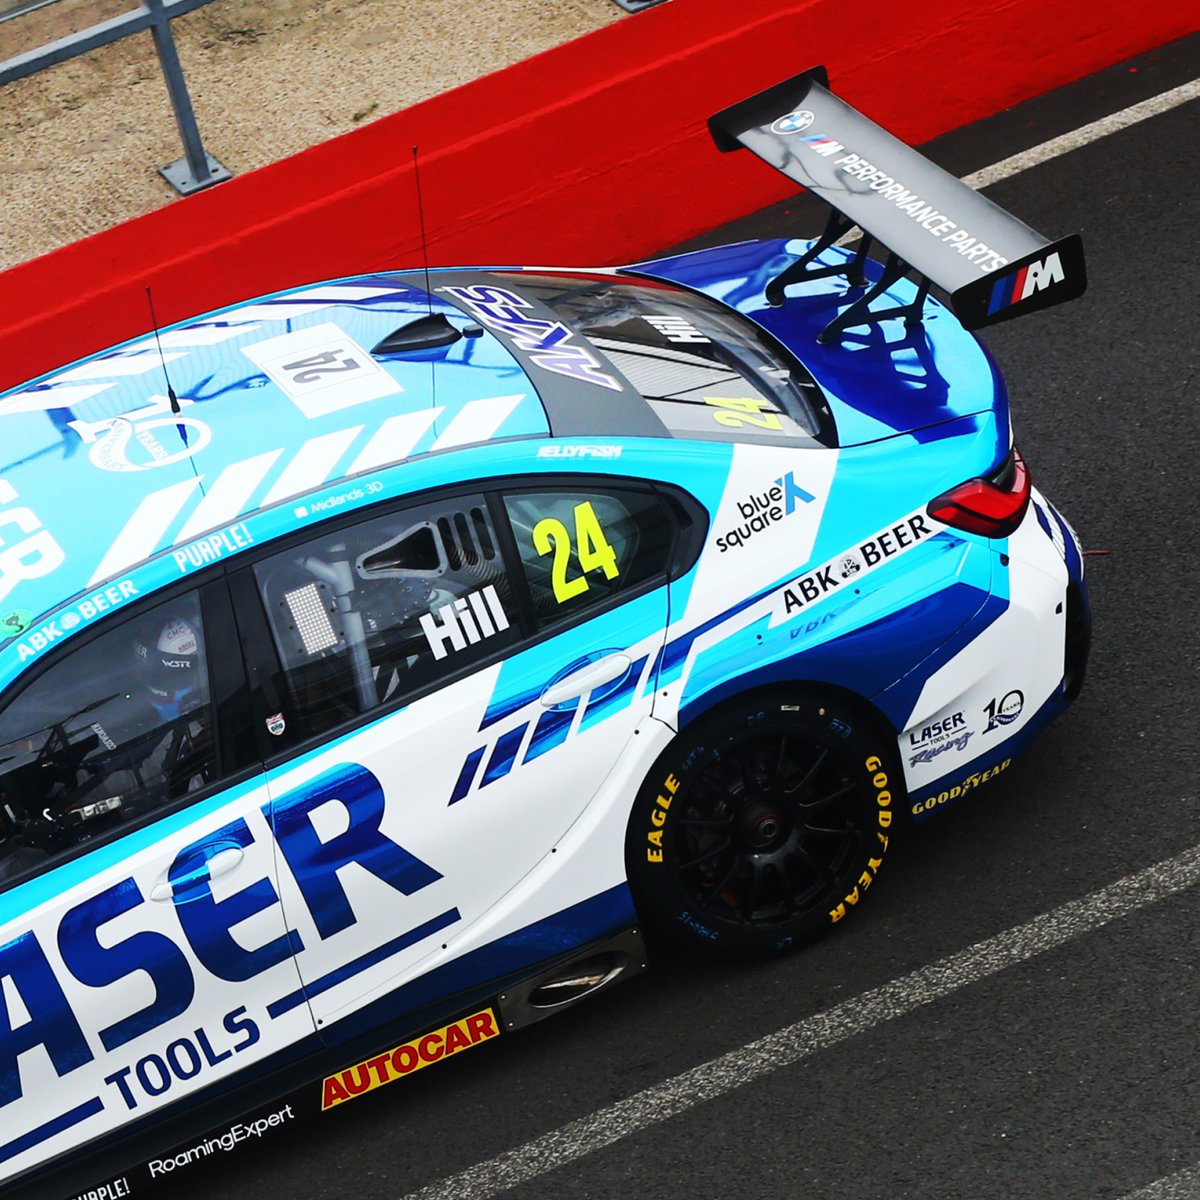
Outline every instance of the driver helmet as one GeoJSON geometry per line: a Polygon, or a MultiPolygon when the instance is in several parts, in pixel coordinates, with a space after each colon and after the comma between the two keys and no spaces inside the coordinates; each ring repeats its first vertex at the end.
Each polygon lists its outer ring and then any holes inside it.
{"type": "Polygon", "coordinates": [[[142,680],[152,704],[164,720],[174,720],[204,703],[202,666],[200,656],[200,641],[196,627],[187,619],[176,617],[150,627],[135,643],[135,651],[142,680]]]}

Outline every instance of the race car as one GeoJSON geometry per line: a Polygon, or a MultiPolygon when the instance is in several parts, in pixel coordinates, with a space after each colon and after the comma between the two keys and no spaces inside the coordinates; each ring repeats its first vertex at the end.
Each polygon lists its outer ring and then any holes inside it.
{"type": "Polygon", "coordinates": [[[816,68],[718,114],[709,123],[720,149],[748,148],[833,207],[824,235],[742,243],[611,269],[468,269],[382,272],[310,286],[200,316],[105,352],[0,396],[0,1181],[15,1194],[128,1196],[573,1004],[646,966],[644,930],[722,954],[783,952],[848,919],[874,887],[900,826],[925,819],[1002,775],[1022,748],[1080,692],[1091,623],[1078,538],[1031,478],[1012,440],[1005,384],[972,329],[1078,296],[1086,281],[1078,237],[1049,242],[839,101],[816,68]]]}

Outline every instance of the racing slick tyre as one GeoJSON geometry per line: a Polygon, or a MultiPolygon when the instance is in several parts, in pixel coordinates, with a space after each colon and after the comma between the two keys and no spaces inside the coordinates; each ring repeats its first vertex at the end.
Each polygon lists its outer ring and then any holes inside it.
{"type": "Polygon", "coordinates": [[[845,920],[873,885],[894,834],[893,815],[902,809],[904,784],[886,737],[846,703],[808,696],[771,694],[737,700],[685,729],[659,760],[635,800],[626,841],[627,871],[642,919],[678,942],[734,954],[766,955],[788,949],[845,920]]]}

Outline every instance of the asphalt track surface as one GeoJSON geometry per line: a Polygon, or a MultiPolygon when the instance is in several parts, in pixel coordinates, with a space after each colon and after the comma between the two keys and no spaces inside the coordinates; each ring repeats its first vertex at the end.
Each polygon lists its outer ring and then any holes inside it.
{"type": "MultiPolygon", "coordinates": [[[[767,964],[729,965],[659,950],[652,972],[555,1019],[415,1076],[171,1182],[174,1200],[447,1197],[780,1197],[1178,1200],[1200,1196],[1200,787],[1197,782],[1197,626],[1200,400],[1200,102],[1195,99],[995,183],[987,194],[1049,236],[1083,232],[1091,285],[1083,300],[985,333],[1010,383],[1016,434],[1038,484],[1075,524],[1087,547],[1112,553],[1087,559],[1096,623],[1090,673],[1080,702],[1001,777],[910,835],[855,919],[815,946],[767,964]]],[[[1189,81],[1198,73],[1198,36],[946,137],[927,150],[951,170],[964,175],[1189,81]]],[[[775,206],[701,240],[815,232],[806,206],[775,206]]]]}

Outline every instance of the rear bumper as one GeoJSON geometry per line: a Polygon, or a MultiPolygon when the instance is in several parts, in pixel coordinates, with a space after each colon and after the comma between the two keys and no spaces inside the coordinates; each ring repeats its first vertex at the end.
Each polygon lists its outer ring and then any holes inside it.
{"type": "Polygon", "coordinates": [[[913,820],[923,820],[1002,775],[1031,741],[1081,693],[1091,641],[1091,616],[1080,545],[1069,525],[1036,491],[1024,523],[1006,542],[997,545],[992,599],[981,615],[986,624],[964,650],[928,681],[899,742],[909,793],[909,809],[913,820]]]}

